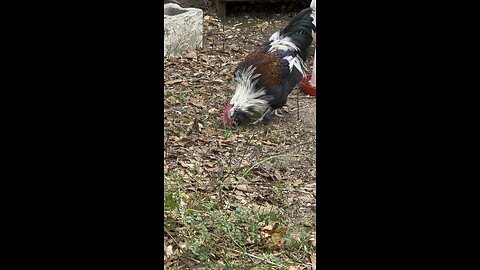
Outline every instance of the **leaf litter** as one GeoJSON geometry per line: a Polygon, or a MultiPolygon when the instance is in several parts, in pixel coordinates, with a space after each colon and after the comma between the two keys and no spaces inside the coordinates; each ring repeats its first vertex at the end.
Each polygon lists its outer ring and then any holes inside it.
{"type": "MultiPolygon", "coordinates": [[[[315,98],[309,97],[296,87],[290,96],[284,117],[273,116],[270,125],[242,127],[226,126],[221,122],[220,113],[236,90],[232,80],[235,68],[252,49],[259,45],[277,30],[286,25],[291,17],[285,18],[274,17],[260,20],[248,19],[251,29],[239,18],[230,18],[224,24],[213,15],[205,15],[204,20],[204,47],[197,50],[189,50],[179,58],[164,58],[164,171],[165,175],[177,175],[184,185],[184,193],[190,196],[199,196],[199,191],[204,196],[220,197],[228,203],[241,203],[253,209],[281,209],[289,219],[282,224],[268,224],[258,232],[267,250],[281,250],[285,244],[285,234],[297,226],[315,225],[316,188],[315,160],[316,152],[315,98]],[[292,155],[300,154],[309,158],[292,155]],[[248,171],[246,175],[241,174],[248,171]]],[[[181,244],[171,240],[175,237],[164,235],[167,242],[164,259],[165,262],[178,260],[182,250],[181,244]]],[[[309,265],[309,269],[315,268],[315,253],[300,255],[302,265],[309,265]]],[[[308,66],[313,64],[313,53],[309,53],[308,66]]],[[[315,245],[315,234],[308,240],[315,245]]],[[[175,182],[170,177],[166,184],[175,182]]]]}

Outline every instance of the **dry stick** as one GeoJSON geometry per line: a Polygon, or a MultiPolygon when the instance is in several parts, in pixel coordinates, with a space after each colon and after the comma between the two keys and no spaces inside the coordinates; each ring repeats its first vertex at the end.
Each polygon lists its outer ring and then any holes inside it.
{"type": "Polygon", "coordinates": [[[252,254],[251,254],[244,252],[233,249],[226,247],[225,248],[227,249],[240,254],[246,255],[251,257],[262,261],[269,264],[279,267],[283,267],[283,266],[267,260],[259,257],[252,254]]]}
{"type": "Polygon", "coordinates": [[[259,165],[272,159],[280,157],[304,157],[311,160],[315,161],[315,159],[311,157],[304,155],[298,154],[294,155],[286,154],[281,155],[277,155],[271,156],[256,163],[247,170],[242,176],[242,177],[244,176],[254,168],[259,165]]]}
{"type": "MultiPolygon", "coordinates": [[[[233,171],[235,171],[240,167],[239,165],[241,165],[241,161],[242,161],[246,151],[246,149],[245,147],[239,164],[238,166],[237,164],[236,168],[231,168],[228,172],[220,181],[223,182],[227,177],[231,175],[233,171]]],[[[233,155],[230,155],[229,162],[228,161],[228,166],[230,166],[232,162],[233,155]]],[[[239,138],[237,135],[236,144],[238,145],[239,138]]]]}
{"type": "Polygon", "coordinates": [[[175,240],[175,239],[169,232],[165,227],[164,225],[165,232],[167,232],[167,233],[177,245],[178,246],[180,247],[179,243],[175,240]]]}
{"type": "MultiPolygon", "coordinates": [[[[233,170],[234,169],[230,169],[226,175],[219,181],[223,182],[226,178],[227,179],[228,176],[230,176],[233,170]]],[[[229,162],[228,160],[227,166],[230,166],[232,161],[233,155],[230,155],[229,162]]]]}
{"type": "Polygon", "coordinates": [[[211,44],[212,46],[212,51],[215,47],[215,36],[212,40],[211,44]]]}
{"type": "MultiPolygon", "coordinates": [[[[176,121],[175,117],[176,118],[175,116],[172,123],[173,125],[173,129],[175,130],[176,125],[175,121],[176,121]]],[[[168,143],[169,143],[168,136],[167,139],[167,144],[168,143]]],[[[169,154],[167,151],[166,155],[168,156],[169,154]]],[[[176,116],[176,114],[178,113],[174,112],[176,116]]],[[[171,145],[168,144],[166,145],[169,146],[171,145]]],[[[172,134],[174,134],[173,131],[172,134]]]]}
{"type": "Polygon", "coordinates": [[[299,114],[299,94],[300,90],[298,90],[297,93],[297,121],[301,120],[300,119],[299,114]]]}
{"type": "MultiPolygon", "coordinates": [[[[186,173],[189,178],[192,179],[193,183],[195,183],[198,181],[192,177],[189,172],[188,170],[187,173],[186,173]]],[[[199,191],[198,190],[198,188],[196,184],[195,186],[195,192],[199,191]]]]}
{"type": "Polygon", "coordinates": [[[209,53],[216,52],[220,54],[227,54],[227,55],[230,53],[222,51],[217,49],[213,49],[208,51],[205,53],[209,53]]]}
{"type": "MultiPolygon", "coordinates": [[[[224,36],[223,38],[223,50],[225,50],[225,40],[226,40],[224,36]]],[[[222,32],[224,33],[225,32],[224,27],[225,26],[222,22],[222,32]]]]}
{"type": "Polygon", "coordinates": [[[163,158],[169,158],[169,150],[168,152],[169,142],[167,129],[164,129],[164,132],[166,140],[164,143],[165,145],[165,157],[163,158]]]}
{"type": "MultiPolygon", "coordinates": [[[[220,206],[220,207],[222,211],[225,207],[224,206],[224,200],[223,196],[222,187],[219,183],[217,186],[218,195],[219,193],[218,199],[220,206]]],[[[223,166],[221,170],[222,175],[223,173],[223,166]]]]}
{"type": "Polygon", "coordinates": [[[307,95],[305,96],[301,96],[298,98],[303,99],[314,99],[314,97],[312,96],[307,95]]]}
{"type": "MultiPolygon", "coordinates": [[[[223,195],[222,190],[221,183],[223,183],[226,178],[232,173],[233,169],[230,169],[226,175],[224,177],[223,174],[223,168],[222,166],[219,170],[219,175],[217,176],[217,180],[216,187],[218,191],[219,195],[219,200],[222,207],[223,209],[223,195]]],[[[230,155],[230,157],[227,166],[230,166],[232,162],[233,155],[230,155]]],[[[238,144],[238,140],[239,140],[237,136],[237,146],[238,144]]]]}
{"type": "MultiPolygon", "coordinates": [[[[246,146],[244,146],[244,149],[241,157],[238,164],[237,165],[235,169],[236,170],[238,170],[240,167],[242,163],[246,153],[246,151],[250,144],[250,139],[254,136],[252,135],[248,141],[247,139],[246,146]]],[[[237,141],[237,146],[238,144],[238,140],[237,141]]],[[[236,138],[238,139],[238,137],[236,138]]]]}

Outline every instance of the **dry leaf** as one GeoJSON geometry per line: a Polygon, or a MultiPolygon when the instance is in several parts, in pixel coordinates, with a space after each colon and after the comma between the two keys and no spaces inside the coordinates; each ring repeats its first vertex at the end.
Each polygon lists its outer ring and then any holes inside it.
{"type": "Polygon", "coordinates": [[[278,145],[269,141],[262,141],[263,144],[273,146],[275,146],[278,145]]]}
{"type": "Polygon", "coordinates": [[[272,231],[273,234],[283,234],[287,232],[288,230],[288,229],[284,227],[282,228],[278,228],[272,231]]]}
{"type": "Polygon", "coordinates": [[[292,185],[294,186],[298,186],[304,182],[300,179],[296,179],[292,181],[292,185]]]}
{"type": "Polygon", "coordinates": [[[288,230],[285,228],[279,228],[279,229],[272,231],[271,238],[269,242],[267,243],[266,247],[271,250],[273,250],[280,249],[283,245],[285,241],[283,238],[283,234],[288,230]]]}
{"type": "Polygon", "coordinates": [[[262,230],[265,231],[272,231],[276,223],[277,225],[277,222],[276,222],[274,222],[270,224],[263,227],[262,230]]]}
{"type": "Polygon", "coordinates": [[[205,62],[209,62],[207,61],[209,60],[207,55],[203,54],[198,57],[205,62]]]}
{"type": "Polygon", "coordinates": [[[208,113],[211,114],[216,114],[220,111],[219,110],[215,108],[212,108],[208,110],[208,113]]]}
{"type": "Polygon", "coordinates": [[[235,196],[237,200],[244,200],[246,197],[245,193],[241,191],[237,190],[235,192],[235,196]]]}
{"type": "Polygon", "coordinates": [[[314,254],[313,253],[310,257],[312,264],[312,270],[316,270],[316,255],[314,254]]]}
{"type": "Polygon", "coordinates": [[[177,80],[166,81],[165,84],[166,85],[171,85],[184,81],[181,79],[175,79],[177,80]]]}
{"type": "Polygon", "coordinates": [[[194,168],[194,164],[190,164],[182,161],[179,161],[180,165],[185,168],[193,169],[194,168]]]}
{"type": "Polygon", "coordinates": [[[275,240],[274,243],[267,245],[266,247],[271,250],[275,250],[280,249],[283,245],[285,241],[286,240],[280,239],[279,240],[275,240]]]}
{"type": "Polygon", "coordinates": [[[218,142],[220,146],[225,146],[231,144],[234,140],[236,136],[232,136],[230,137],[225,140],[219,140],[218,142]]]}
{"type": "Polygon", "coordinates": [[[166,253],[164,253],[166,258],[168,259],[173,253],[173,249],[172,245],[170,245],[166,247],[164,251],[166,253]]]}
{"type": "Polygon", "coordinates": [[[202,108],[205,106],[204,101],[203,99],[194,99],[190,101],[191,104],[197,107],[202,108]]]}
{"type": "Polygon", "coordinates": [[[216,165],[214,163],[209,161],[210,162],[205,162],[206,165],[210,167],[214,167],[216,165]]]}
{"type": "Polygon", "coordinates": [[[241,185],[237,185],[236,188],[241,191],[248,192],[254,192],[254,189],[253,189],[247,185],[245,184],[239,184],[241,185]]]}
{"type": "Polygon", "coordinates": [[[282,181],[282,177],[279,171],[275,170],[273,174],[278,181],[282,181]]]}
{"type": "Polygon", "coordinates": [[[260,235],[261,239],[268,239],[266,238],[270,237],[270,234],[266,232],[262,231],[261,230],[260,235]]]}
{"type": "Polygon", "coordinates": [[[190,59],[197,58],[197,53],[194,51],[191,51],[187,52],[184,56],[185,58],[190,59]]]}
{"type": "Polygon", "coordinates": [[[288,229],[284,227],[282,229],[282,227],[275,229],[274,228],[277,223],[278,222],[274,222],[270,224],[263,227],[261,232],[260,233],[261,238],[266,248],[273,250],[278,249],[280,249],[283,245],[285,241],[282,236],[287,232],[288,229]]]}

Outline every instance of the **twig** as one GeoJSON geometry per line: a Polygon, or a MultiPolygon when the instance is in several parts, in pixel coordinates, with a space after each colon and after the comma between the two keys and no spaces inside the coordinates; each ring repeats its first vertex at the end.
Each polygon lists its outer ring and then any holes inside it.
{"type": "Polygon", "coordinates": [[[259,165],[268,161],[275,158],[282,157],[304,157],[313,161],[315,161],[315,159],[311,157],[304,155],[298,154],[294,155],[286,154],[280,154],[282,155],[277,155],[271,156],[260,161],[256,163],[252,166],[244,173],[243,173],[242,177],[243,177],[254,168],[259,165]]]}
{"type": "MultiPolygon", "coordinates": [[[[223,37],[223,50],[225,50],[225,37],[223,37]]],[[[224,26],[225,26],[222,22],[222,30],[223,34],[225,31],[224,26]]]]}
{"type": "MultiPolygon", "coordinates": [[[[222,178],[219,182],[223,182],[228,177],[235,171],[236,172],[238,172],[239,169],[245,155],[246,149],[247,149],[245,146],[241,159],[240,157],[240,161],[235,168],[231,168],[229,169],[227,174],[224,176],[222,178]]],[[[230,155],[229,161],[228,162],[228,166],[232,165],[232,161],[233,155],[230,155]]],[[[236,141],[236,145],[240,144],[239,143],[239,138],[237,135],[236,141]]],[[[247,146],[248,148],[249,141],[247,141],[247,146]]]]}
{"type": "Polygon", "coordinates": [[[223,200],[223,196],[221,182],[223,182],[224,168],[223,166],[220,166],[217,174],[217,178],[215,183],[212,184],[214,184],[212,189],[216,189],[219,195],[218,198],[219,204],[222,210],[224,207],[223,200]]]}
{"type": "Polygon", "coordinates": [[[168,133],[168,129],[164,129],[166,141],[165,139],[164,143],[165,153],[164,159],[170,158],[169,157],[169,153],[170,154],[168,147],[169,149],[169,142],[168,133]]]}
{"type": "Polygon", "coordinates": [[[283,267],[283,266],[267,260],[259,257],[255,255],[240,251],[226,247],[225,248],[227,249],[240,254],[246,255],[251,257],[262,261],[269,264],[279,267],[283,267]]]}
{"type": "MultiPolygon", "coordinates": [[[[245,147],[244,145],[244,147],[241,158],[240,158],[238,163],[235,169],[235,170],[239,170],[238,169],[241,165],[245,156],[247,148],[248,148],[249,142],[248,140],[245,147]]],[[[236,144],[239,145],[239,138],[237,135],[237,140],[236,144]]]]}
{"type": "MultiPolygon", "coordinates": [[[[316,99],[314,98],[316,97],[307,95],[303,95],[301,96],[297,97],[301,99],[303,98],[304,99],[316,99]]],[[[298,96],[298,92],[297,95],[298,96]]]]}
{"type": "Polygon", "coordinates": [[[297,91],[297,121],[301,120],[300,119],[299,114],[299,92],[301,91],[297,91]]]}
{"type": "MultiPolygon", "coordinates": [[[[226,178],[227,180],[228,175],[229,177],[233,171],[233,169],[230,169],[228,172],[219,182],[223,182],[226,178]]],[[[233,157],[233,155],[230,155],[229,162],[228,160],[227,166],[231,166],[233,157]]]]}
{"type": "Polygon", "coordinates": [[[167,231],[167,233],[177,245],[178,246],[180,247],[179,243],[175,240],[175,239],[169,232],[165,227],[164,225],[164,229],[166,233],[167,231]]]}

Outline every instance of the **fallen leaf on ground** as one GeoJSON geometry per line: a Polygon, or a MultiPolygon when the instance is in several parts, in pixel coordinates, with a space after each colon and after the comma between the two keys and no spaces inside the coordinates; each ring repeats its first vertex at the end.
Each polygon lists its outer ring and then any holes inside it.
{"type": "Polygon", "coordinates": [[[287,231],[287,229],[285,228],[279,228],[275,230],[272,230],[271,233],[271,237],[270,241],[267,241],[266,247],[271,250],[273,250],[280,249],[283,245],[285,241],[283,237],[283,236],[287,231]]]}
{"type": "Polygon", "coordinates": [[[176,79],[176,80],[167,81],[166,80],[165,85],[171,85],[182,82],[184,80],[180,79],[176,79]]]}
{"type": "Polygon", "coordinates": [[[184,56],[185,58],[190,59],[197,58],[197,53],[194,51],[191,51],[187,52],[184,56]]]}
{"type": "Polygon", "coordinates": [[[263,227],[262,230],[265,231],[272,231],[276,223],[277,225],[277,222],[276,222],[274,222],[270,224],[263,227]]]}
{"type": "Polygon", "coordinates": [[[245,184],[241,184],[236,187],[236,188],[241,191],[248,192],[254,192],[254,189],[245,184]]]}
{"type": "Polygon", "coordinates": [[[203,54],[199,56],[200,59],[206,62],[208,62],[208,56],[203,54]]]}
{"type": "Polygon", "coordinates": [[[170,245],[166,247],[164,251],[165,253],[165,257],[168,259],[173,253],[173,249],[172,245],[170,245]]]}
{"type": "Polygon", "coordinates": [[[282,181],[282,177],[279,171],[275,170],[273,174],[274,174],[275,178],[279,181],[282,181]]]}

